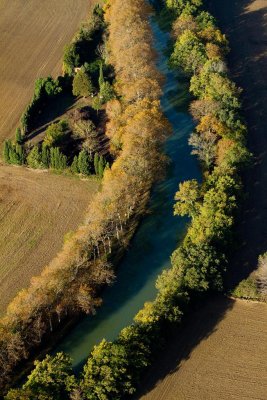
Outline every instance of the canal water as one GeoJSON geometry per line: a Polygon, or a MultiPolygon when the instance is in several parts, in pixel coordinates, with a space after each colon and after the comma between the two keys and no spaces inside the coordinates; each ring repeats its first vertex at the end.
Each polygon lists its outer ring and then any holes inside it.
{"type": "Polygon", "coordinates": [[[150,202],[149,213],[142,221],[135,235],[125,256],[118,267],[116,282],[110,287],[104,290],[103,299],[103,304],[97,311],[95,316],[86,317],[72,329],[57,347],[55,351],[64,351],[72,357],[74,369],[78,370],[85,361],[94,345],[99,343],[103,338],[110,340],[115,339],[121,329],[131,323],[135,315],[145,302],[153,299],[156,293],[155,284],[157,276],[166,268],[170,267],[170,256],[185,233],[188,219],[173,216],[174,195],[178,188],[178,183],[191,178],[201,180],[201,173],[196,158],[190,155],[191,149],[188,145],[188,138],[194,126],[192,119],[188,112],[188,87],[184,77],[180,76],[169,69],[166,51],[170,37],[161,27],[157,18],[151,18],[151,26],[154,36],[154,46],[158,54],[158,68],[165,77],[165,82],[161,101],[162,107],[173,128],[173,135],[166,141],[165,151],[170,159],[170,163],[166,178],[155,187],[150,202]]]}

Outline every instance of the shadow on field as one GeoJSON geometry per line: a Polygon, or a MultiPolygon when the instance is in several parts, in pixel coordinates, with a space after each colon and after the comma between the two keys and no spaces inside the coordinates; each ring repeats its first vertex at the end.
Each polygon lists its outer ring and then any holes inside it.
{"type": "MultiPolygon", "coordinates": [[[[170,332],[166,347],[160,353],[150,369],[144,377],[140,390],[134,398],[135,400],[140,399],[152,399],[154,395],[148,395],[151,390],[161,383],[162,380],[171,375],[176,373],[182,366],[185,361],[189,359],[194,348],[198,346],[201,341],[205,340],[216,331],[218,323],[222,320],[227,312],[231,310],[234,304],[234,300],[229,299],[225,297],[208,298],[201,307],[191,312],[189,316],[184,319],[182,326],[177,328],[170,332]]],[[[167,397],[158,397],[161,399],[167,400],[167,397]]]]}
{"type": "Polygon", "coordinates": [[[76,99],[72,94],[67,93],[63,93],[50,100],[49,105],[45,106],[42,112],[41,112],[35,117],[34,126],[31,132],[27,136],[27,141],[32,140],[38,136],[45,131],[48,126],[53,122],[58,122],[62,116],[74,106],[76,99]]]}
{"type": "Polygon", "coordinates": [[[228,59],[231,74],[236,83],[243,88],[242,98],[243,104],[242,111],[248,126],[248,146],[253,155],[253,164],[243,173],[244,190],[245,196],[236,227],[235,246],[233,256],[230,263],[228,284],[231,288],[248,276],[257,266],[258,256],[267,250],[267,28],[267,11],[266,0],[241,0],[237,1],[229,0],[209,0],[210,5],[209,9],[215,15],[222,30],[226,33],[230,43],[231,52],[228,59]]]}

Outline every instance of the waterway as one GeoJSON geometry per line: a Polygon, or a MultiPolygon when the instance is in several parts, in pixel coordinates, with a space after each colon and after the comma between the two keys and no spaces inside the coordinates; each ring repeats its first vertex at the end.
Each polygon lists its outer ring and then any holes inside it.
{"type": "Polygon", "coordinates": [[[178,188],[179,182],[194,178],[200,180],[201,174],[197,160],[190,154],[191,149],[188,145],[188,138],[194,126],[192,119],[188,111],[188,86],[184,77],[173,72],[168,66],[168,58],[166,51],[170,37],[161,27],[159,21],[155,18],[151,18],[151,26],[154,36],[154,46],[158,54],[158,68],[165,77],[165,82],[161,104],[163,110],[173,127],[173,135],[165,142],[165,151],[171,161],[165,179],[154,187],[149,207],[149,213],[142,221],[132,241],[129,249],[118,267],[117,279],[115,283],[104,291],[103,304],[95,316],[86,317],[72,329],[57,347],[55,351],[64,351],[72,357],[74,369],[78,370],[85,361],[94,345],[99,343],[103,338],[110,340],[115,339],[121,329],[131,323],[134,316],[146,301],[153,300],[156,293],[155,284],[157,276],[166,268],[170,267],[170,256],[185,233],[188,219],[173,216],[174,195],[178,188]]]}

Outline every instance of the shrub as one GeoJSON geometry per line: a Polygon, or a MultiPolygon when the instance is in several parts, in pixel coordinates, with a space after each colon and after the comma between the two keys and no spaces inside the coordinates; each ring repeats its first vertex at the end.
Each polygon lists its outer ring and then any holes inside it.
{"type": "Polygon", "coordinates": [[[65,137],[68,129],[68,125],[67,122],[62,120],[63,121],[61,121],[57,123],[52,123],[47,129],[45,133],[44,141],[43,142],[44,146],[48,146],[49,147],[60,145],[65,137]]]}

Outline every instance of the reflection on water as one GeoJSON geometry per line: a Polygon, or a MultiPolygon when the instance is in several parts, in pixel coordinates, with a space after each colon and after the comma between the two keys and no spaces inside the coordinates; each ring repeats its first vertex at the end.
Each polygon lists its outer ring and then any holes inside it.
{"type": "Polygon", "coordinates": [[[187,143],[189,135],[193,127],[193,122],[186,110],[188,104],[187,87],[183,78],[179,84],[179,78],[168,68],[167,57],[164,53],[169,40],[169,34],[161,30],[156,20],[152,18],[151,23],[154,34],[154,45],[159,54],[158,67],[166,78],[162,100],[162,107],[174,130],[173,135],[166,141],[165,150],[171,160],[166,179],[155,187],[150,204],[150,213],[142,222],[134,238],[126,255],[120,264],[117,276],[117,281],[112,287],[105,289],[103,306],[99,309],[94,317],[87,317],[71,331],[58,347],[56,351],[62,350],[69,354],[74,360],[74,367],[78,368],[88,356],[93,346],[98,343],[104,338],[108,340],[113,340],[122,328],[131,323],[134,316],[146,301],[152,300],[156,294],[155,283],[157,277],[163,269],[170,267],[170,256],[185,232],[187,222],[186,218],[173,217],[174,195],[180,182],[192,178],[200,179],[200,172],[195,158],[190,155],[190,149],[187,143]]]}

